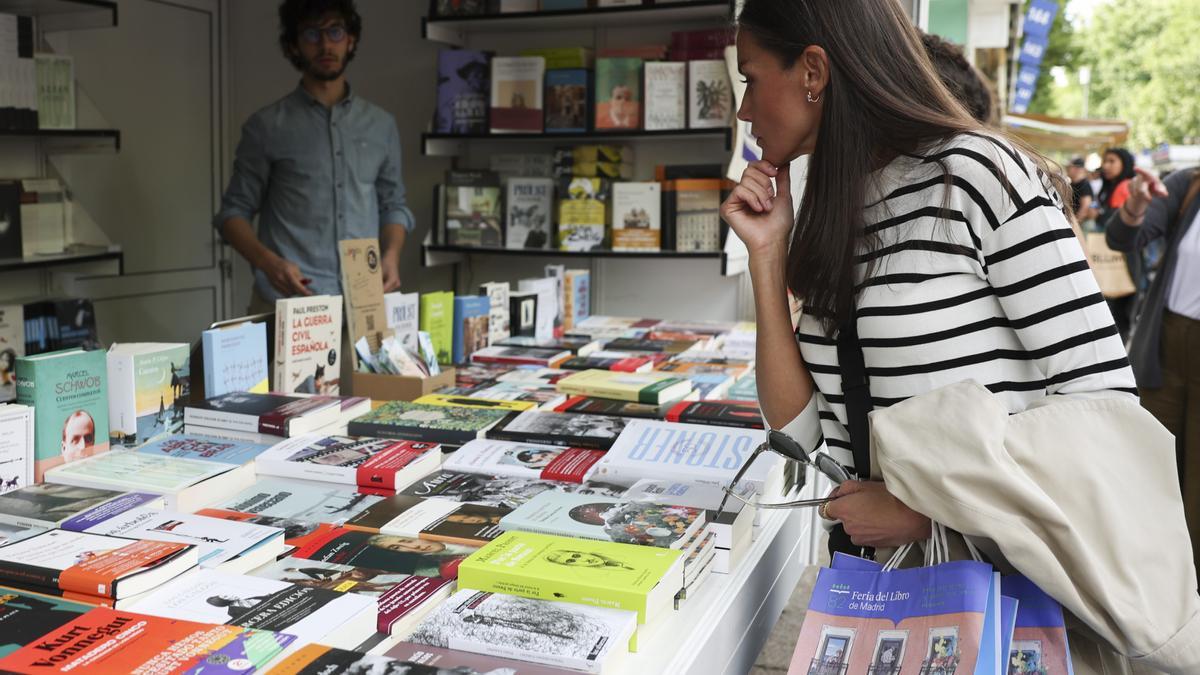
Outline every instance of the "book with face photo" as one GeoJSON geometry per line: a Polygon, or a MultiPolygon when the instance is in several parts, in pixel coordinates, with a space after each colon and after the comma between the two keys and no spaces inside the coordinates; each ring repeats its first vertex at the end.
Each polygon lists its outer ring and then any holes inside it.
{"type": "Polygon", "coordinates": [[[106,354],[102,351],[85,351],[74,349],[21,357],[16,362],[17,403],[35,408],[34,426],[35,430],[34,450],[35,454],[34,480],[39,483],[48,469],[105,452],[109,449],[107,366],[106,354]]]}
{"type": "Polygon", "coordinates": [[[435,497],[441,499],[513,509],[517,508],[542,492],[556,489],[564,492],[610,496],[617,496],[624,492],[622,488],[601,483],[578,483],[512,478],[446,471],[438,471],[416,482],[404,491],[403,495],[425,498],[435,497]]]}
{"type": "Polygon", "coordinates": [[[447,457],[443,464],[445,470],[496,476],[503,476],[533,480],[555,480],[581,483],[587,479],[593,466],[603,455],[602,451],[577,448],[571,449],[555,446],[484,439],[478,439],[467,444],[447,457]]]}
{"type": "Polygon", "coordinates": [[[380,534],[342,528],[335,528],[293,552],[292,557],[380,570],[386,572],[436,578],[451,579],[456,577],[459,563],[478,548],[422,539],[417,537],[380,534]]]}
{"type": "Polygon", "coordinates": [[[487,437],[492,439],[539,443],[606,450],[612,447],[626,426],[627,418],[584,414],[529,411],[507,417],[487,432],[487,437]]]}
{"type": "Polygon", "coordinates": [[[506,531],[514,530],[675,549],[682,549],[686,541],[702,529],[705,523],[705,515],[702,509],[689,507],[630,501],[620,499],[548,491],[540,494],[502,519],[500,525],[506,531]]]}
{"type": "Polygon", "coordinates": [[[446,134],[464,134],[483,133],[487,132],[490,67],[488,53],[474,50],[458,49],[444,49],[439,51],[438,62],[437,107],[434,132],[446,134]]]}
{"type": "Polygon", "coordinates": [[[111,517],[142,506],[165,508],[165,502],[161,496],[147,493],[128,493],[116,490],[47,483],[42,483],[25,487],[0,495],[0,522],[18,528],[52,528],[59,527],[72,530],[81,530],[95,523],[100,518],[111,517]]]}
{"type": "Polygon", "coordinates": [[[554,190],[554,181],[549,178],[537,178],[515,177],[507,180],[506,221],[506,247],[514,249],[546,249],[550,247],[552,232],[551,212],[553,204],[554,190]]]}
{"type": "Polygon", "coordinates": [[[383,501],[383,497],[359,492],[339,486],[329,486],[278,479],[261,479],[236,495],[213,505],[215,509],[309,523],[341,523],[367,510],[370,506],[383,501]]]}

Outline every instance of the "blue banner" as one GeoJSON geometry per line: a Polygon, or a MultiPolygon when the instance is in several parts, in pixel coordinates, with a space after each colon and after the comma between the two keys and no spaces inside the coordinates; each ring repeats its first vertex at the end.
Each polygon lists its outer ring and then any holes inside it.
{"type": "Polygon", "coordinates": [[[1040,73],[1040,69],[1026,66],[1018,71],[1012,104],[1010,107],[1011,111],[1020,114],[1027,112],[1029,105],[1036,90],[1036,86],[1040,73]]]}
{"type": "Polygon", "coordinates": [[[1024,39],[1019,57],[1019,61],[1022,65],[1036,68],[1040,66],[1048,44],[1047,38],[1033,35],[1027,35],[1024,39]]]}
{"type": "Polygon", "coordinates": [[[1023,31],[1025,35],[1033,35],[1047,39],[1055,17],[1059,9],[1059,3],[1055,0],[1031,0],[1028,10],[1025,16],[1023,31]]]}

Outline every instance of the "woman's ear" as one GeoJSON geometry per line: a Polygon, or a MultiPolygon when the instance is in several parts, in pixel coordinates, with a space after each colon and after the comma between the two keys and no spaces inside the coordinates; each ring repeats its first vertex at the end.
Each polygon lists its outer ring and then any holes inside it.
{"type": "Polygon", "coordinates": [[[829,83],[829,63],[827,54],[822,47],[815,45],[809,45],[801,54],[796,62],[796,66],[799,70],[800,82],[803,87],[812,94],[812,98],[820,98],[829,83]]]}

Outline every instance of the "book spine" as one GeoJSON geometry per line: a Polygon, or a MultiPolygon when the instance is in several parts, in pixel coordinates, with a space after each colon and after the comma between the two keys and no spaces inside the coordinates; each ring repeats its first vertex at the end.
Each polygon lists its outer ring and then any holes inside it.
{"type": "Polygon", "coordinates": [[[125,445],[127,440],[131,442],[145,440],[136,438],[137,426],[136,393],[134,359],[132,355],[118,354],[108,354],[107,359],[107,374],[109,379],[108,400],[110,423],[110,442],[125,445]]]}
{"type": "Polygon", "coordinates": [[[276,302],[275,321],[275,357],[273,363],[273,370],[271,382],[272,390],[282,391],[286,384],[287,359],[288,347],[288,314],[289,302],[276,302]]]}
{"type": "Polygon", "coordinates": [[[260,433],[258,416],[188,407],[185,411],[185,425],[193,425],[205,427],[226,428],[232,431],[255,433],[260,433]]]}
{"type": "Polygon", "coordinates": [[[13,584],[18,586],[50,589],[51,593],[59,593],[64,589],[61,589],[59,583],[62,571],[57,569],[25,564],[12,561],[0,561],[0,582],[13,584]]]}
{"type": "Polygon", "coordinates": [[[618,400],[632,402],[656,402],[654,401],[642,401],[644,388],[632,390],[626,387],[614,386],[607,386],[597,383],[592,383],[580,385],[574,385],[564,380],[557,385],[560,392],[575,395],[618,400]]]}
{"type": "Polygon", "coordinates": [[[398,427],[393,425],[351,421],[347,427],[347,436],[364,436],[387,439],[419,441],[455,446],[460,446],[478,437],[477,432],[398,427]]]}

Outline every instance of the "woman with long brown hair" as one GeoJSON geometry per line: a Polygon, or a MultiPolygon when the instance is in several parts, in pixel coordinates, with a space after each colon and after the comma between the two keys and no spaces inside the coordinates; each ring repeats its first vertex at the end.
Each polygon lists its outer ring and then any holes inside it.
{"type": "Polygon", "coordinates": [[[1047,395],[1137,396],[1124,346],[1063,210],[1067,186],[1045,159],[974,120],[939,81],[907,16],[895,0],[747,0],[738,20],[738,60],[747,88],[738,118],[749,122],[763,152],[722,206],[722,215],[749,248],[758,326],[759,400],[767,423],[813,450],[823,440],[833,457],[856,472],[860,480],[842,484],[820,515],[841,525],[849,541],[832,539],[835,548],[903,545],[929,536],[930,521],[893,497],[854,450],[865,447],[866,410],[881,408],[965,379],[979,381],[1014,414],[1047,395]],[[797,216],[789,189],[791,161],[808,155],[808,175],[797,216]],[[804,305],[799,327],[793,332],[787,305],[789,290],[804,305]],[[863,377],[847,383],[847,358],[861,353],[863,377]]]}

